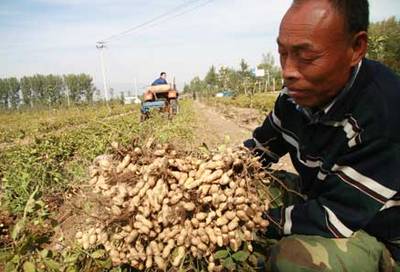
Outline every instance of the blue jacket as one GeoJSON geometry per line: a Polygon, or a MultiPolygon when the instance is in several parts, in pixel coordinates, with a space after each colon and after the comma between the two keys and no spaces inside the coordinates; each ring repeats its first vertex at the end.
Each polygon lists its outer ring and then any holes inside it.
{"type": "Polygon", "coordinates": [[[151,85],[153,86],[158,85],[168,84],[166,80],[160,77],[161,78],[156,79],[151,85]]]}

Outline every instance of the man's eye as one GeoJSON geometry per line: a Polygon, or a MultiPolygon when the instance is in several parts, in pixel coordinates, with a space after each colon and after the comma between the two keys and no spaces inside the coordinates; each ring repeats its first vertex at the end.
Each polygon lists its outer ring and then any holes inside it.
{"type": "Polygon", "coordinates": [[[284,51],[278,51],[281,56],[287,56],[288,53],[284,51]]]}
{"type": "Polygon", "coordinates": [[[301,58],[301,61],[304,62],[309,63],[314,61],[316,59],[314,58],[301,58]]]}
{"type": "Polygon", "coordinates": [[[318,57],[318,56],[310,54],[299,54],[299,56],[298,56],[300,60],[306,62],[310,62],[315,61],[318,57]]]}

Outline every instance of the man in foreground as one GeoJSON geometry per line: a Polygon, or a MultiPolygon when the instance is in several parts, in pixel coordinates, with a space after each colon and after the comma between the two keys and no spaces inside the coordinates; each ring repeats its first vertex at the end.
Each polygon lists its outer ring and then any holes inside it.
{"type": "Polygon", "coordinates": [[[365,59],[368,40],[369,9],[367,0],[294,0],[281,23],[278,40],[280,57],[285,86],[276,102],[274,110],[253,133],[253,138],[244,144],[258,154],[266,165],[278,161],[280,157],[289,152],[294,165],[300,176],[298,185],[302,194],[306,195],[306,199],[299,203],[272,209],[265,216],[272,222],[266,234],[270,238],[282,238],[268,253],[267,270],[278,271],[392,271],[395,262],[400,260],[400,80],[394,73],[381,64],[365,59]]]}

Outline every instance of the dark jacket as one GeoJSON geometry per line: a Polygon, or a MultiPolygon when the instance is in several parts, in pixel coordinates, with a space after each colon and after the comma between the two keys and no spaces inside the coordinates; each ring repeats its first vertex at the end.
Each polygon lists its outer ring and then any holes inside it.
{"type": "Polygon", "coordinates": [[[264,163],[276,162],[280,157],[289,152],[293,163],[301,178],[301,192],[308,197],[305,203],[283,208],[271,209],[266,215],[273,223],[271,229],[277,236],[295,234],[317,235],[334,238],[349,237],[353,232],[362,229],[384,242],[396,260],[400,262],[400,248],[394,244],[400,240],[400,78],[382,64],[364,59],[353,85],[344,95],[340,97],[326,113],[322,111],[309,115],[292,101],[283,90],[276,102],[274,111],[269,114],[262,126],[257,128],[253,134],[253,146],[258,145],[258,151],[264,150],[263,157],[264,163]],[[268,148],[270,152],[265,152],[264,146],[268,148]]]}

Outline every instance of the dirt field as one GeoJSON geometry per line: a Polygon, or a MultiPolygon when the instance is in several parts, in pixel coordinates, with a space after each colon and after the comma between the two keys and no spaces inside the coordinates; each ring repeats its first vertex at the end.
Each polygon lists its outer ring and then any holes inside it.
{"type": "MultiPolygon", "coordinates": [[[[196,117],[198,121],[197,123],[195,135],[197,135],[196,140],[196,144],[200,144],[205,143],[209,148],[214,148],[221,144],[221,139],[225,139],[225,145],[241,145],[243,141],[251,137],[253,130],[262,123],[265,117],[263,114],[254,109],[237,108],[229,106],[222,108],[211,107],[199,102],[194,102],[196,117]]],[[[289,156],[285,155],[278,163],[273,166],[274,169],[280,170],[284,170],[296,173],[289,156]]]]}

